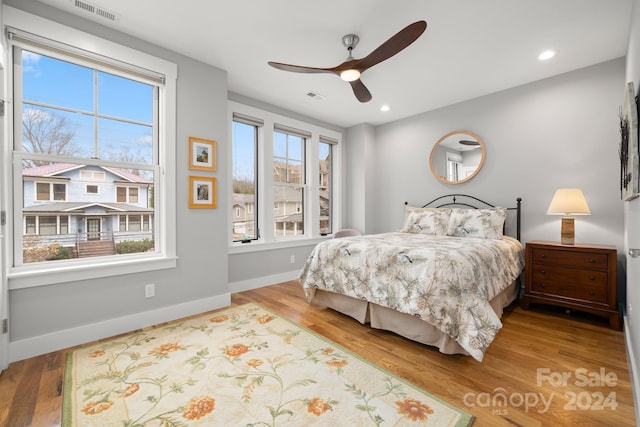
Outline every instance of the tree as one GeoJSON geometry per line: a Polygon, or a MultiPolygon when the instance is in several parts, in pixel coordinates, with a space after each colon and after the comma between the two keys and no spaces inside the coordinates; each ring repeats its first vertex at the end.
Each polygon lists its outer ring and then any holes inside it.
{"type": "MultiPolygon", "coordinates": [[[[68,122],[66,117],[35,108],[26,108],[23,113],[23,150],[26,152],[42,154],[72,156],[78,153],[80,150],[73,140],[76,132],[72,124],[68,122]]],[[[42,161],[34,160],[32,162],[34,166],[38,166],[48,163],[42,161]]]]}

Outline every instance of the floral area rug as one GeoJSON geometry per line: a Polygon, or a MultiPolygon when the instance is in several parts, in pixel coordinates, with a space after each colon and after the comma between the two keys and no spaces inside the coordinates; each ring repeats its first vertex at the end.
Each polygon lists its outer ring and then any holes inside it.
{"type": "Polygon", "coordinates": [[[62,426],[313,426],[469,426],[474,419],[471,415],[442,401],[331,342],[255,304],[250,303],[87,346],[68,353],[65,377],[62,426]]]}

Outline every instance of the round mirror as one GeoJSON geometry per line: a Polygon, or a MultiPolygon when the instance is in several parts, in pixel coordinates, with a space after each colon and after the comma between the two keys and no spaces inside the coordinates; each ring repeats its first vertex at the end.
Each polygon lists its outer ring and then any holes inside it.
{"type": "Polygon", "coordinates": [[[436,142],[431,151],[429,160],[432,173],[436,178],[442,182],[450,184],[459,184],[467,181],[474,177],[481,169],[485,159],[485,145],[479,136],[469,131],[461,130],[455,130],[444,135],[436,142]]]}

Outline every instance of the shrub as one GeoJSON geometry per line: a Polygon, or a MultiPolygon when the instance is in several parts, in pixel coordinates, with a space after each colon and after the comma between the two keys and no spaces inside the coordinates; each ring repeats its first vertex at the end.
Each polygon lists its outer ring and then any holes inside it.
{"type": "Polygon", "coordinates": [[[154,249],[154,241],[151,239],[145,239],[141,240],[133,241],[129,240],[116,243],[116,251],[118,254],[137,253],[144,252],[154,249]]]}

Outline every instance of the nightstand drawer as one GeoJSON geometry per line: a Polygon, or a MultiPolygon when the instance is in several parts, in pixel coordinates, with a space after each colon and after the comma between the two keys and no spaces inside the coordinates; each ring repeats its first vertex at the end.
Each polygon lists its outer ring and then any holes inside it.
{"type": "Polygon", "coordinates": [[[608,279],[608,274],[606,271],[590,270],[584,270],[573,268],[567,268],[550,265],[534,264],[532,267],[532,273],[534,282],[551,282],[560,285],[566,285],[570,283],[581,283],[585,285],[592,286],[607,287],[608,279]]]}
{"type": "Polygon", "coordinates": [[[532,257],[531,261],[534,263],[541,263],[583,268],[608,270],[608,255],[603,253],[587,252],[577,252],[558,250],[543,248],[534,248],[532,251],[532,257]]]}
{"type": "Polygon", "coordinates": [[[607,301],[607,290],[606,286],[602,286],[595,284],[584,285],[579,283],[561,283],[545,281],[539,281],[541,282],[535,281],[531,285],[531,291],[553,296],[556,297],[565,297],[570,299],[601,303],[606,305],[607,301]]]}

